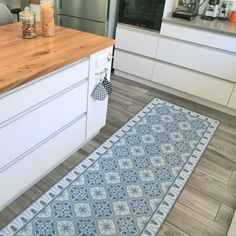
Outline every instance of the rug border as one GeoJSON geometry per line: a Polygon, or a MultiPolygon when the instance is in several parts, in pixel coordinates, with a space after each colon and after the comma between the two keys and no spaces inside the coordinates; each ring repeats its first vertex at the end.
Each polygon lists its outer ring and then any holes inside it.
{"type": "MultiPolygon", "coordinates": [[[[27,224],[44,208],[53,201],[56,197],[85,171],[111,147],[117,141],[124,135],[152,109],[159,104],[167,106],[207,121],[210,123],[208,128],[205,132],[200,141],[204,138],[206,139],[201,145],[201,149],[197,150],[196,153],[193,152],[190,158],[194,165],[188,166],[190,174],[181,176],[184,167],[179,174],[184,180],[180,179],[177,181],[178,176],[173,183],[177,182],[180,188],[169,189],[164,198],[152,217],[148,220],[151,222],[142,231],[140,236],[155,236],[174,204],[188,180],[201,157],[203,153],[206,149],[211,139],[219,124],[219,121],[213,119],[179,106],[157,98],[154,98],[110,137],[97,148],[75,167],[50,188],[50,189],[43,194],[21,213],[0,231],[0,236],[7,236],[14,235],[22,229],[27,224]],[[173,190],[175,201],[172,196],[167,197],[171,189],[173,190]],[[169,201],[169,207],[166,206],[166,201],[169,201]],[[190,171],[192,166],[192,171],[190,171]]],[[[197,144],[194,151],[196,150],[200,143],[197,144]]],[[[188,164],[189,160],[185,165],[186,166],[188,164]]]]}
{"type": "MultiPolygon", "coordinates": [[[[189,110],[175,105],[175,107],[185,113],[188,113],[192,115],[197,115],[198,118],[207,120],[209,122],[209,126],[202,136],[198,143],[194,149],[191,155],[176,178],[172,185],[165,195],[161,202],[155,211],[153,215],[149,220],[145,228],[141,232],[140,236],[156,236],[165,220],[178,199],[184,188],[194,171],[196,167],[207,148],[212,138],[220,123],[219,121],[213,119],[199,114],[200,113],[193,112],[189,110]]],[[[171,106],[171,103],[167,104],[171,106]]]]}

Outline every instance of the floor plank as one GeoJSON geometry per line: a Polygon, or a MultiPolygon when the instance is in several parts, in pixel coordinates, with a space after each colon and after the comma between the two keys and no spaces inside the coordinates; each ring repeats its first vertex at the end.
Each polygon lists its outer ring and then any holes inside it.
{"type": "Polygon", "coordinates": [[[219,181],[201,172],[196,169],[192,175],[188,183],[190,185],[209,195],[219,201],[233,208],[236,208],[236,192],[234,188],[219,181]]]}
{"type": "Polygon", "coordinates": [[[167,219],[168,222],[190,235],[195,236],[225,236],[228,230],[220,225],[214,222],[194,211],[188,207],[178,202],[177,202],[171,212],[167,219]]]}
{"type": "Polygon", "coordinates": [[[178,202],[179,202],[192,209],[202,215],[213,221],[214,221],[220,207],[221,202],[214,199],[214,198],[200,191],[187,184],[178,200],[178,202]]]}
{"type": "Polygon", "coordinates": [[[236,171],[233,171],[232,175],[229,181],[229,185],[236,189],[236,171]]]}
{"type": "Polygon", "coordinates": [[[214,178],[219,181],[225,184],[227,184],[229,181],[233,172],[230,170],[224,167],[219,164],[205,158],[202,158],[197,167],[197,170],[208,175],[213,178],[214,178]]]}
{"type": "Polygon", "coordinates": [[[216,218],[215,221],[216,222],[220,225],[226,228],[229,228],[231,223],[232,218],[234,214],[234,209],[224,204],[221,204],[221,206],[218,213],[216,218]]]}
{"type": "Polygon", "coordinates": [[[189,234],[187,234],[181,230],[167,222],[165,222],[162,227],[162,228],[159,233],[158,236],[189,236],[189,234]]]}

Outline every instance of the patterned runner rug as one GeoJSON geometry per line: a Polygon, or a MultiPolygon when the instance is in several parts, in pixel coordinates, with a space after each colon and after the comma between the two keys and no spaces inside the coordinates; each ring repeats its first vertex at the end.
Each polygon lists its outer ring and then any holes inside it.
{"type": "Polygon", "coordinates": [[[118,131],[54,186],[1,231],[0,236],[16,235],[21,236],[52,236],[56,235],[65,236],[95,236],[99,235],[128,236],[152,236],[156,235],[202,155],[220,122],[180,107],[158,99],[154,99],[118,131]]]}

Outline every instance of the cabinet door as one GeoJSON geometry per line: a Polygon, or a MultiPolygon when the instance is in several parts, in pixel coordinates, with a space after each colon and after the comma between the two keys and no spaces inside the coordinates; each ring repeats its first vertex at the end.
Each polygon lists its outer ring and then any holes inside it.
{"type": "Polygon", "coordinates": [[[114,63],[113,68],[114,66],[114,69],[127,73],[146,79],[151,80],[152,76],[152,73],[154,65],[154,60],[149,59],[141,56],[139,56],[122,51],[116,49],[115,52],[114,63]]]}
{"type": "MultiPolygon", "coordinates": [[[[236,53],[236,51],[235,36],[221,33],[206,31],[208,30],[202,30],[194,27],[190,27],[171,23],[166,22],[162,22],[161,32],[159,33],[163,36],[166,36],[172,38],[178,39],[186,41],[211,47],[236,53]]],[[[227,25],[226,23],[225,26],[227,25]]],[[[233,31],[233,26],[232,29],[233,31]]]]}
{"type": "Polygon", "coordinates": [[[87,82],[83,83],[83,84],[69,90],[64,91],[55,98],[46,101],[38,107],[30,111],[17,119],[13,119],[10,123],[4,126],[0,127],[0,141],[1,145],[0,154],[0,172],[8,166],[18,160],[23,158],[49,140],[51,136],[54,136],[58,132],[63,129],[69,124],[82,115],[85,114],[87,106],[87,82]]]}
{"type": "Polygon", "coordinates": [[[117,41],[116,48],[117,48],[130,52],[153,58],[155,58],[156,53],[158,44],[158,34],[156,33],[152,33],[147,31],[135,29],[127,29],[120,26],[117,27],[116,36],[116,43],[117,41]]]}
{"type": "Polygon", "coordinates": [[[75,152],[85,141],[86,115],[80,119],[81,120],[76,121],[68,127],[44,144],[37,149],[2,172],[0,174],[0,186],[8,186],[0,193],[0,210],[6,206],[35,183],[41,178],[52,170],[67,158],[71,154],[75,152]]]}
{"type": "Polygon", "coordinates": [[[236,109],[236,84],[234,88],[234,89],[229,101],[228,106],[232,108],[236,109]]]}
{"type": "Polygon", "coordinates": [[[176,40],[161,37],[159,40],[159,44],[158,48],[157,59],[183,67],[187,68],[227,80],[231,81],[236,82],[236,56],[231,53],[228,53],[217,50],[212,49],[176,40]]]}
{"type": "Polygon", "coordinates": [[[31,82],[32,83],[27,84],[22,88],[17,89],[16,91],[7,95],[0,99],[1,114],[0,117],[0,126],[6,121],[14,116],[18,116],[35,106],[58,93],[59,93],[65,89],[70,87],[77,83],[88,78],[89,61],[86,59],[79,62],[75,64],[59,70],[54,72],[50,75],[43,76],[43,77],[31,82]]]}
{"type": "Polygon", "coordinates": [[[157,82],[166,86],[188,93],[213,102],[223,105],[227,105],[228,100],[231,93],[234,85],[233,83],[216,78],[199,73],[179,67],[164,63],[156,62],[154,71],[153,76],[153,81],[157,82]]]}

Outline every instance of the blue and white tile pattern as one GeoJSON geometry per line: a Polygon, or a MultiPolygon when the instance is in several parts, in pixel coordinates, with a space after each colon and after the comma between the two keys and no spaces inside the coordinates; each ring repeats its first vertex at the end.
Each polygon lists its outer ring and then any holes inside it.
{"type": "Polygon", "coordinates": [[[153,236],[157,233],[199,160],[220,122],[158,99],[154,99],[147,106],[80,164],[0,232],[0,236],[8,236],[12,235],[23,236],[71,236],[75,235],[82,236],[112,235],[117,236],[153,236]]]}

